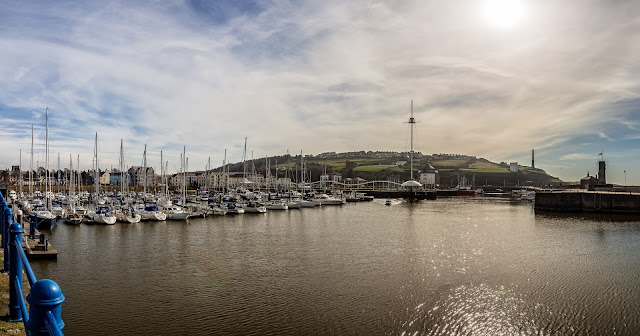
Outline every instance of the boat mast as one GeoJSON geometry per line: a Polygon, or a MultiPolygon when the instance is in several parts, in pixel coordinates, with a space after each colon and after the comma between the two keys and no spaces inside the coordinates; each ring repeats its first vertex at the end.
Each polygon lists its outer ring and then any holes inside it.
{"type": "Polygon", "coordinates": [[[410,124],[411,131],[410,158],[410,167],[411,171],[410,174],[410,180],[413,180],[413,153],[414,155],[413,148],[413,128],[415,123],[416,123],[414,118],[413,115],[413,100],[411,100],[411,116],[408,123],[410,124]]]}
{"type": "MultiPolygon", "coordinates": [[[[253,184],[258,182],[256,170],[256,164],[253,160],[253,151],[251,151],[251,179],[250,184],[254,191],[255,190],[255,186],[254,188],[253,184]]],[[[258,190],[260,190],[260,186],[258,184],[258,190]]]]}
{"type": "Polygon", "coordinates": [[[77,178],[77,182],[78,194],[80,194],[81,188],[80,188],[82,180],[81,181],[81,176],[79,160],[79,154],[77,154],[77,168],[76,166],[78,173],[77,178]]]}
{"type": "Polygon", "coordinates": [[[209,180],[211,165],[211,158],[209,157],[206,171],[205,176],[205,189],[207,192],[207,194],[210,190],[209,191],[210,186],[209,184],[209,180]]]}
{"type": "Polygon", "coordinates": [[[245,137],[245,140],[243,154],[243,172],[242,187],[243,192],[245,188],[246,172],[246,151],[247,137],[245,137]]]}
{"type": "Polygon", "coordinates": [[[224,193],[228,192],[228,172],[226,160],[227,160],[227,149],[224,150],[223,170],[223,174],[225,177],[224,183],[225,181],[224,188],[224,193]]]}
{"type": "Polygon", "coordinates": [[[98,158],[97,137],[97,133],[96,131],[95,140],[95,148],[94,159],[95,163],[94,180],[95,187],[96,207],[97,207],[99,195],[99,174],[98,169],[99,171],[98,164],[98,158]]]}
{"type": "Polygon", "coordinates": [[[183,197],[182,204],[185,205],[186,203],[186,168],[187,170],[186,163],[186,146],[184,146],[183,149],[182,161],[183,169],[183,180],[182,199],[183,197]]]}
{"type": "Polygon", "coordinates": [[[56,173],[57,173],[58,191],[59,192],[61,192],[61,181],[60,172],[61,174],[60,167],[60,153],[58,153],[58,168],[56,173]]]}
{"type": "Polygon", "coordinates": [[[32,180],[33,166],[33,142],[34,138],[33,133],[33,124],[31,128],[32,129],[31,150],[30,168],[29,173],[29,191],[30,197],[33,197],[33,184],[32,180]]]}
{"type": "Polygon", "coordinates": [[[183,204],[186,205],[187,188],[187,184],[186,173],[188,169],[188,158],[186,158],[186,152],[185,155],[185,181],[184,194],[183,199],[184,197],[183,204]]]}
{"type": "MultiPolygon", "coordinates": [[[[20,150],[20,156],[19,173],[19,190],[20,196],[22,193],[22,184],[23,180],[21,170],[22,159],[21,158],[21,148],[20,150]]],[[[22,197],[21,195],[20,197],[22,197]]]]}
{"type": "Polygon", "coordinates": [[[49,180],[49,165],[48,167],[49,160],[49,156],[48,135],[48,106],[46,109],[46,124],[45,151],[45,169],[46,173],[45,184],[45,210],[49,210],[48,192],[49,180]]]}
{"type": "Polygon", "coordinates": [[[269,186],[270,172],[269,164],[266,154],[265,156],[265,187],[268,191],[269,190],[269,186]]]}
{"type": "Polygon", "coordinates": [[[124,167],[123,146],[123,139],[121,139],[120,154],[119,162],[120,176],[120,181],[121,199],[123,200],[125,199],[124,194],[124,182],[123,180],[124,176],[123,171],[124,167]]]}
{"type": "Polygon", "coordinates": [[[144,175],[143,182],[144,186],[143,187],[143,202],[146,197],[147,189],[147,160],[146,156],[147,150],[147,145],[145,144],[143,155],[143,163],[144,175]]]}
{"type": "Polygon", "coordinates": [[[69,184],[69,199],[71,203],[71,207],[75,205],[73,201],[74,188],[73,167],[72,155],[70,154],[69,159],[70,157],[70,161],[69,184]]]}

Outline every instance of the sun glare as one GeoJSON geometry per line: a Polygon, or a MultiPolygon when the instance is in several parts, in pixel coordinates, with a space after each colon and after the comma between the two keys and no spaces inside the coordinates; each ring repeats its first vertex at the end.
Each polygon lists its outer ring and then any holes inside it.
{"type": "Polygon", "coordinates": [[[488,24],[495,27],[503,29],[511,28],[517,26],[522,20],[524,16],[524,4],[519,0],[486,0],[483,9],[483,15],[488,24]]]}

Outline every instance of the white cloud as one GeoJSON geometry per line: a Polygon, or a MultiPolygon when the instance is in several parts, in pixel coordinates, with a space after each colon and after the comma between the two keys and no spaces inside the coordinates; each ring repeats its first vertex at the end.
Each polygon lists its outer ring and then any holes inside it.
{"type": "Polygon", "coordinates": [[[597,155],[592,154],[578,153],[569,153],[571,154],[566,154],[561,157],[560,160],[585,160],[590,159],[588,160],[593,160],[597,155]]]}
{"type": "Polygon", "coordinates": [[[599,132],[598,135],[600,138],[605,139],[609,141],[614,141],[614,139],[613,139],[607,135],[603,132],[599,132]]]}
{"type": "MultiPolygon", "coordinates": [[[[597,2],[583,2],[579,6],[550,1],[533,2],[527,25],[499,33],[487,27],[467,1],[420,1],[396,3],[360,1],[303,3],[274,2],[258,15],[241,15],[222,22],[210,22],[173,3],[134,4],[128,3],[49,5],[50,25],[42,25],[37,18],[38,8],[10,8],[25,24],[0,32],[0,42],[6,51],[0,58],[0,103],[7,107],[43,111],[47,104],[55,121],[53,151],[91,154],[94,134],[98,132],[105,163],[116,162],[120,138],[124,138],[129,161],[138,161],[145,143],[158,166],[160,149],[170,161],[177,162],[183,144],[194,167],[203,166],[210,155],[219,163],[224,149],[229,147],[231,160],[239,160],[244,136],[258,157],[303,149],[308,153],[367,149],[406,150],[404,121],[409,117],[409,100],[414,99],[420,134],[416,149],[425,152],[460,152],[485,157],[506,157],[535,148],[551,148],[579,135],[612,133],[598,128],[603,120],[616,117],[616,111],[605,115],[598,112],[606,105],[637,92],[631,46],[640,31],[637,20],[623,20],[637,5],[632,2],[599,8],[597,2]],[[606,12],[607,20],[590,14],[596,11],[606,12]]],[[[3,158],[17,158],[18,148],[29,148],[26,136],[12,147],[0,147],[3,158]]],[[[578,153],[562,156],[563,161],[586,159],[578,153]]],[[[16,129],[40,120],[16,122],[16,129]]],[[[0,161],[7,167],[11,160],[0,161]]]]}

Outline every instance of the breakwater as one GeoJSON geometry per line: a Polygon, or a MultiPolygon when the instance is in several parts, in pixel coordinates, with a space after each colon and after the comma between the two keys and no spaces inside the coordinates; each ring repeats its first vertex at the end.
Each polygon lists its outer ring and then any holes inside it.
{"type": "Polygon", "coordinates": [[[568,191],[540,191],[536,193],[535,204],[534,206],[536,210],[578,212],[582,211],[597,212],[626,213],[640,213],[640,193],[591,191],[581,190],[572,190],[568,191]]]}
{"type": "Polygon", "coordinates": [[[413,191],[403,191],[385,190],[380,191],[366,191],[365,194],[369,196],[373,196],[376,198],[399,198],[410,199],[423,200],[421,199],[433,200],[437,199],[437,194],[435,190],[413,191]]]}

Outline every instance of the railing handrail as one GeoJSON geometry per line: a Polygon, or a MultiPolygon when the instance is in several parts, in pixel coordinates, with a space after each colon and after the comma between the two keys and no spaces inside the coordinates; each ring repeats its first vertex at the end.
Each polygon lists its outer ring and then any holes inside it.
{"type": "MultiPolygon", "coordinates": [[[[36,281],[37,283],[37,279],[28,261],[26,254],[22,248],[18,248],[17,251],[22,261],[23,268],[27,276],[30,286],[33,286],[36,281]]],[[[22,241],[18,241],[18,237],[15,237],[16,244],[22,244],[22,241]]]]}
{"type": "Polygon", "coordinates": [[[0,192],[0,228],[5,259],[3,272],[9,272],[9,321],[14,322],[23,321],[27,335],[48,335],[63,336],[61,329],[65,326],[61,318],[61,305],[65,298],[56,282],[48,279],[37,280],[26,255],[23,249],[22,234],[24,230],[19,222],[14,222],[12,209],[8,207],[5,197],[0,192]],[[22,289],[22,275],[24,271],[30,286],[30,292],[26,299],[31,304],[28,311],[22,289]]]}

